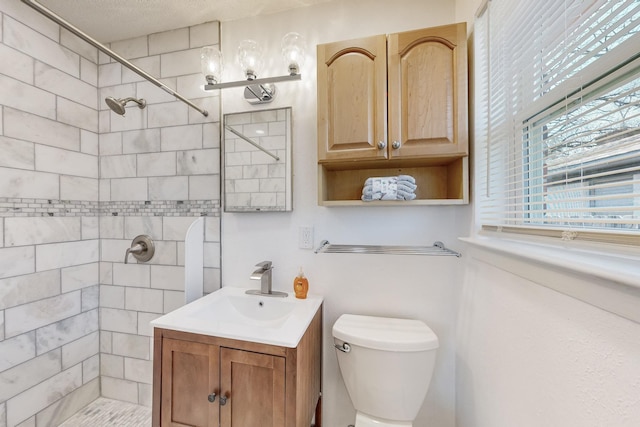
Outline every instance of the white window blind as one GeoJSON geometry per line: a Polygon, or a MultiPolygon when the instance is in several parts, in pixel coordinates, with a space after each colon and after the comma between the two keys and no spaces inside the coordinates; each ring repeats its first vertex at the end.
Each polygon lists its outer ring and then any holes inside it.
{"type": "Polygon", "coordinates": [[[640,227],[640,0],[541,0],[530,2],[491,0],[477,18],[474,27],[474,47],[475,101],[474,126],[477,182],[478,222],[486,227],[513,230],[556,230],[560,233],[575,230],[639,233],[640,227]]]}

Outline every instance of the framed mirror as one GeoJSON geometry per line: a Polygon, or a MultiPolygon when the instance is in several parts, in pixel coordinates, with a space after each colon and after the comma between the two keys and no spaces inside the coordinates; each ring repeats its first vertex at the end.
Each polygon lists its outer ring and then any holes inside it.
{"type": "Polygon", "coordinates": [[[223,119],[224,137],[224,212],[292,211],[292,167],[291,156],[292,150],[291,123],[292,107],[277,109],[225,114],[223,119]]]}

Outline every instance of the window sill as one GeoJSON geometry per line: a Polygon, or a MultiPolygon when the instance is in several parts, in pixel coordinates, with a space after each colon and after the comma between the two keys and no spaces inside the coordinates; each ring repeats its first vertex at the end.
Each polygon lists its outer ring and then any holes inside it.
{"type": "Polygon", "coordinates": [[[640,323],[640,252],[634,248],[620,248],[620,245],[584,244],[577,242],[549,242],[544,239],[535,239],[478,235],[480,236],[460,239],[471,247],[470,256],[511,273],[634,321],[640,323]]]}

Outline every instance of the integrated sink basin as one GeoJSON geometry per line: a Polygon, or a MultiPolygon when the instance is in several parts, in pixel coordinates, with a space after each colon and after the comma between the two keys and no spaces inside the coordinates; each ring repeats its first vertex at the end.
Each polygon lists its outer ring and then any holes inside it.
{"type": "Polygon", "coordinates": [[[322,297],[309,294],[305,300],[296,299],[292,292],[285,298],[277,298],[260,295],[245,295],[246,289],[227,286],[150,322],[155,327],[261,343],[295,348],[299,342],[322,302],[322,297]]]}

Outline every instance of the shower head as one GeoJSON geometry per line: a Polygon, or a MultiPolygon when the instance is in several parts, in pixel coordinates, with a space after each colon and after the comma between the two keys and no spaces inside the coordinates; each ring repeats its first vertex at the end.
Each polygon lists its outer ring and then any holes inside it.
{"type": "Polygon", "coordinates": [[[105,102],[110,109],[117,114],[121,115],[125,115],[125,106],[128,102],[132,101],[138,104],[138,107],[141,109],[145,108],[147,102],[143,99],[136,99],[132,97],[121,99],[117,99],[111,96],[105,98],[105,102]]]}

